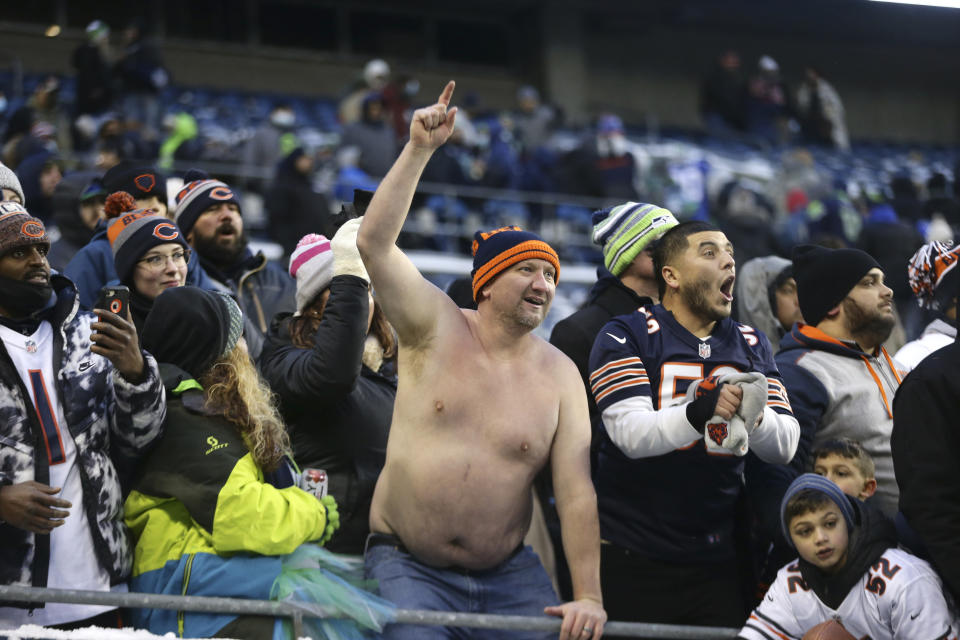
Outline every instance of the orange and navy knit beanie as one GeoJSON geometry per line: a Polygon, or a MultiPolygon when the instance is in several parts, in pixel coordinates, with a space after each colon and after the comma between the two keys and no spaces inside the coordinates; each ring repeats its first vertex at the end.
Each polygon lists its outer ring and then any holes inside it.
{"type": "Polygon", "coordinates": [[[40,219],[30,215],[21,204],[11,201],[0,202],[0,257],[15,248],[32,245],[44,245],[49,248],[50,242],[45,230],[43,223],[40,219]]]}
{"type": "Polygon", "coordinates": [[[559,281],[560,264],[557,252],[537,235],[523,230],[516,226],[508,226],[485,232],[479,231],[475,234],[472,249],[473,257],[472,284],[474,301],[478,300],[479,291],[504,270],[521,261],[532,259],[542,259],[552,264],[556,271],[555,282],[559,281]]]}
{"type": "Polygon", "coordinates": [[[952,304],[953,299],[957,297],[957,283],[960,279],[957,275],[960,271],[956,268],[960,255],[960,245],[954,246],[951,240],[944,242],[933,242],[923,245],[913,256],[908,264],[908,272],[909,284],[921,307],[946,312],[952,304]]]}
{"type": "Polygon", "coordinates": [[[185,184],[176,195],[175,220],[185,235],[189,235],[200,215],[212,206],[224,203],[233,203],[240,209],[240,200],[232,189],[224,182],[210,178],[203,172],[196,170],[190,170],[185,177],[185,184]]]}
{"type": "Polygon", "coordinates": [[[152,248],[163,244],[172,243],[180,244],[186,252],[190,249],[177,225],[165,217],[147,209],[136,209],[133,198],[125,192],[117,192],[108,197],[104,208],[112,214],[107,233],[113,255],[115,269],[121,282],[131,287],[134,269],[138,261],[152,248]]]}

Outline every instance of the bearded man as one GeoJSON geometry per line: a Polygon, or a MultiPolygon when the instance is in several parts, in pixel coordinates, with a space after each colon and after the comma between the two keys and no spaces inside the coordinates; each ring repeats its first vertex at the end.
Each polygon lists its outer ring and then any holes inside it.
{"type": "Polygon", "coordinates": [[[808,456],[810,449],[827,440],[846,437],[858,441],[875,462],[878,490],[870,500],[891,517],[897,513],[899,492],[895,477],[890,442],[893,426],[892,402],[904,374],[882,345],[894,327],[892,290],[884,284],[884,273],[874,258],[860,250],[801,246],[794,250],[793,262],[800,309],[807,324],[799,323],[781,341],[781,349],[776,358],[802,430],[800,455],[808,456]]]}
{"type": "Polygon", "coordinates": [[[175,220],[197,255],[204,270],[213,281],[213,288],[234,296],[243,311],[245,325],[244,335],[251,358],[256,362],[259,357],[266,334],[274,317],[281,312],[294,312],[296,308],[295,300],[296,284],[283,267],[270,261],[261,253],[254,254],[249,248],[238,196],[228,185],[219,180],[211,179],[203,171],[189,170],[184,178],[185,184],[176,196],[175,220]]]}
{"type": "Polygon", "coordinates": [[[652,255],[661,304],[645,306],[632,313],[614,318],[599,331],[590,356],[590,386],[604,423],[595,472],[601,527],[601,580],[604,602],[612,619],[643,622],[727,626],[741,624],[746,615],[740,584],[734,540],[734,523],[748,449],[767,462],[784,464],[792,460],[800,430],[783,390],[770,345],[764,334],[730,319],[736,273],[732,245],[723,233],[705,222],[685,222],[665,232],[652,255]]]}

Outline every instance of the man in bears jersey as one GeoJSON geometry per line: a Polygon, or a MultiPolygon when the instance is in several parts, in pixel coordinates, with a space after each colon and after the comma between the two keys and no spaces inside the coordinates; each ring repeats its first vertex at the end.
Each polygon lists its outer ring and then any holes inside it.
{"type": "Polygon", "coordinates": [[[766,336],[729,318],[736,270],[732,246],[723,233],[705,222],[685,222],[665,233],[654,253],[654,266],[662,303],[613,319],[599,332],[590,356],[591,390],[604,419],[605,435],[599,449],[596,477],[602,536],[601,572],[604,601],[613,620],[731,626],[741,625],[746,609],[740,590],[733,538],[735,505],[741,490],[744,455],[749,448],[769,462],[788,463],[796,450],[799,433],[766,336]]]}

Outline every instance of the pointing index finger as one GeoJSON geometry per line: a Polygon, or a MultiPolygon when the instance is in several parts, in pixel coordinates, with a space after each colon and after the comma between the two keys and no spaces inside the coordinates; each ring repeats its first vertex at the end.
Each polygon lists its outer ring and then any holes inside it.
{"type": "Polygon", "coordinates": [[[446,86],[438,99],[438,103],[444,105],[445,107],[449,105],[455,86],[455,81],[451,80],[446,86]]]}

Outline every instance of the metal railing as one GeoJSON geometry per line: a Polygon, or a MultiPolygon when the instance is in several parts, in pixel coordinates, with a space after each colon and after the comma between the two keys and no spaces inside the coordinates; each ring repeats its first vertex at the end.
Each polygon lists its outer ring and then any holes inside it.
{"type": "MultiPolygon", "coordinates": [[[[0,585],[0,601],[102,605],[129,608],[146,608],[244,615],[262,615],[291,618],[295,637],[303,637],[303,621],[304,617],[331,618],[343,616],[322,606],[306,602],[253,600],[210,596],[177,596],[171,595],[70,590],[0,585]]],[[[449,626],[518,631],[560,631],[561,620],[556,618],[395,609],[393,623],[439,626],[449,626]]],[[[604,637],[619,637],[661,639],[715,640],[736,638],[738,630],[730,629],[643,623],[609,622],[604,627],[604,637]]],[[[11,630],[0,629],[0,635],[11,630]]]]}

